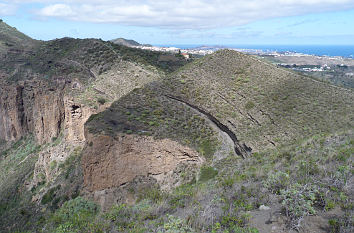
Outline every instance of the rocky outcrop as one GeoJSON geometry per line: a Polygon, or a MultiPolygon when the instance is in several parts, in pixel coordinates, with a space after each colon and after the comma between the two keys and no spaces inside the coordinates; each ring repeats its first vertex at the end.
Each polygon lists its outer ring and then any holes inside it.
{"type": "Polygon", "coordinates": [[[119,188],[133,182],[136,178],[141,177],[152,180],[159,185],[162,189],[167,190],[179,185],[181,181],[178,173],[182,172],[180,168],[184,166],[184,171],[190,171],[200,166],[203,162],[203,158],[199,157],[197,152],[174,141],[167,139],[156,140],[152,137],[133,135],[122,135],[114,137],[103,135],[88,135],[87,145],[83,152],[82,159],[82,163],[84,179],[84,186],[87,191],[95,194],[97,200],[99,193],[106,193],[110,190],[119,188]]]}
{"type": "Polygon", "coordinates": [[[65,132],[66,130],[65,138],[67,141],[74,142],[80,142],[85,141],[84,129],[84,125],[88,119],[92,114],[96,112],[96,110],[87,106],[85,106],[79,103],[76,103],[72,98],[66,97],[64,98],[65,108],[65,132]]]}

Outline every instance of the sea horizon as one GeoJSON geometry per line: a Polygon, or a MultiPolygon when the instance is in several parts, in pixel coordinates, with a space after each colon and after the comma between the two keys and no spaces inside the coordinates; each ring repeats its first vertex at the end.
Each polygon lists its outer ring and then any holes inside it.
{"type": "Polygon", "coordinates": [[[229,45],[221,45],[199,44],[166,44],[164,45],[155,45],[162,47],[175,47],[183,49],[190,49],[199,47],[204,46],[217,47],[228,48],[251,49],[255,49],[270,52],[274,51],[279,52],[293,52],[306,54],[320,56],[339,56],[347,58],[354,58],[354,45],[229,45]]]}

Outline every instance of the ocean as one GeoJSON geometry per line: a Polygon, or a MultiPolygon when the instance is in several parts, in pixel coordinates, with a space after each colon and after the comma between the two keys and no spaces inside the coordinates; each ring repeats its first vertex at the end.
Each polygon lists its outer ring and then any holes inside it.
{"type": "MultiPolygon", "coordinates": [[[[340,56],[350,58],[354,58],[354,45],[296,45],[225,45],[220,47],[231,48],[254,49],[259,49],[265,51],[270,51],[285,52],[287,51],[307,54],[321,56],[340,56]]],[[[158,45],[160,46],[177,47],[183,49],[188,49],[203,46],[201,45],[158,45]]]]}

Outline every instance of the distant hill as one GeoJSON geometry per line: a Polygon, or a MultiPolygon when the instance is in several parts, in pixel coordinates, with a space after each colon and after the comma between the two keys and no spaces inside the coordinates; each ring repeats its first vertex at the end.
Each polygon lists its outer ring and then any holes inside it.
{"type": "Polygon", "coordinates": [[[118,45],[121,45],[129,47],[144,46],[148,47],[152,47],[152,45],[148,44],[141,44],[135,41],[136,40],[132,40],[121,38],[116,38],[118,39],[114,39],[109,42],[111,42],[118,45]]]}
{"type": "Polygon", "coordinates": [[[140,46],[141,44],[133,40],[130,40],[122,38],[118,38],[110,41],[112,42],[112,43],[126,46],[131,47],[136,46],[140,46]]]}

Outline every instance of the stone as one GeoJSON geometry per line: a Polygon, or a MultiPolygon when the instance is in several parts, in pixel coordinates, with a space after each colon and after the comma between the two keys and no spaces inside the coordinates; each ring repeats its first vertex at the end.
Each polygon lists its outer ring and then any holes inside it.
{"type": "Polygon", "coordinates": [[[267,206],[263,205],[262,204],[259,208],[259,210],[270,210],[271,208],[267,206]]]}

